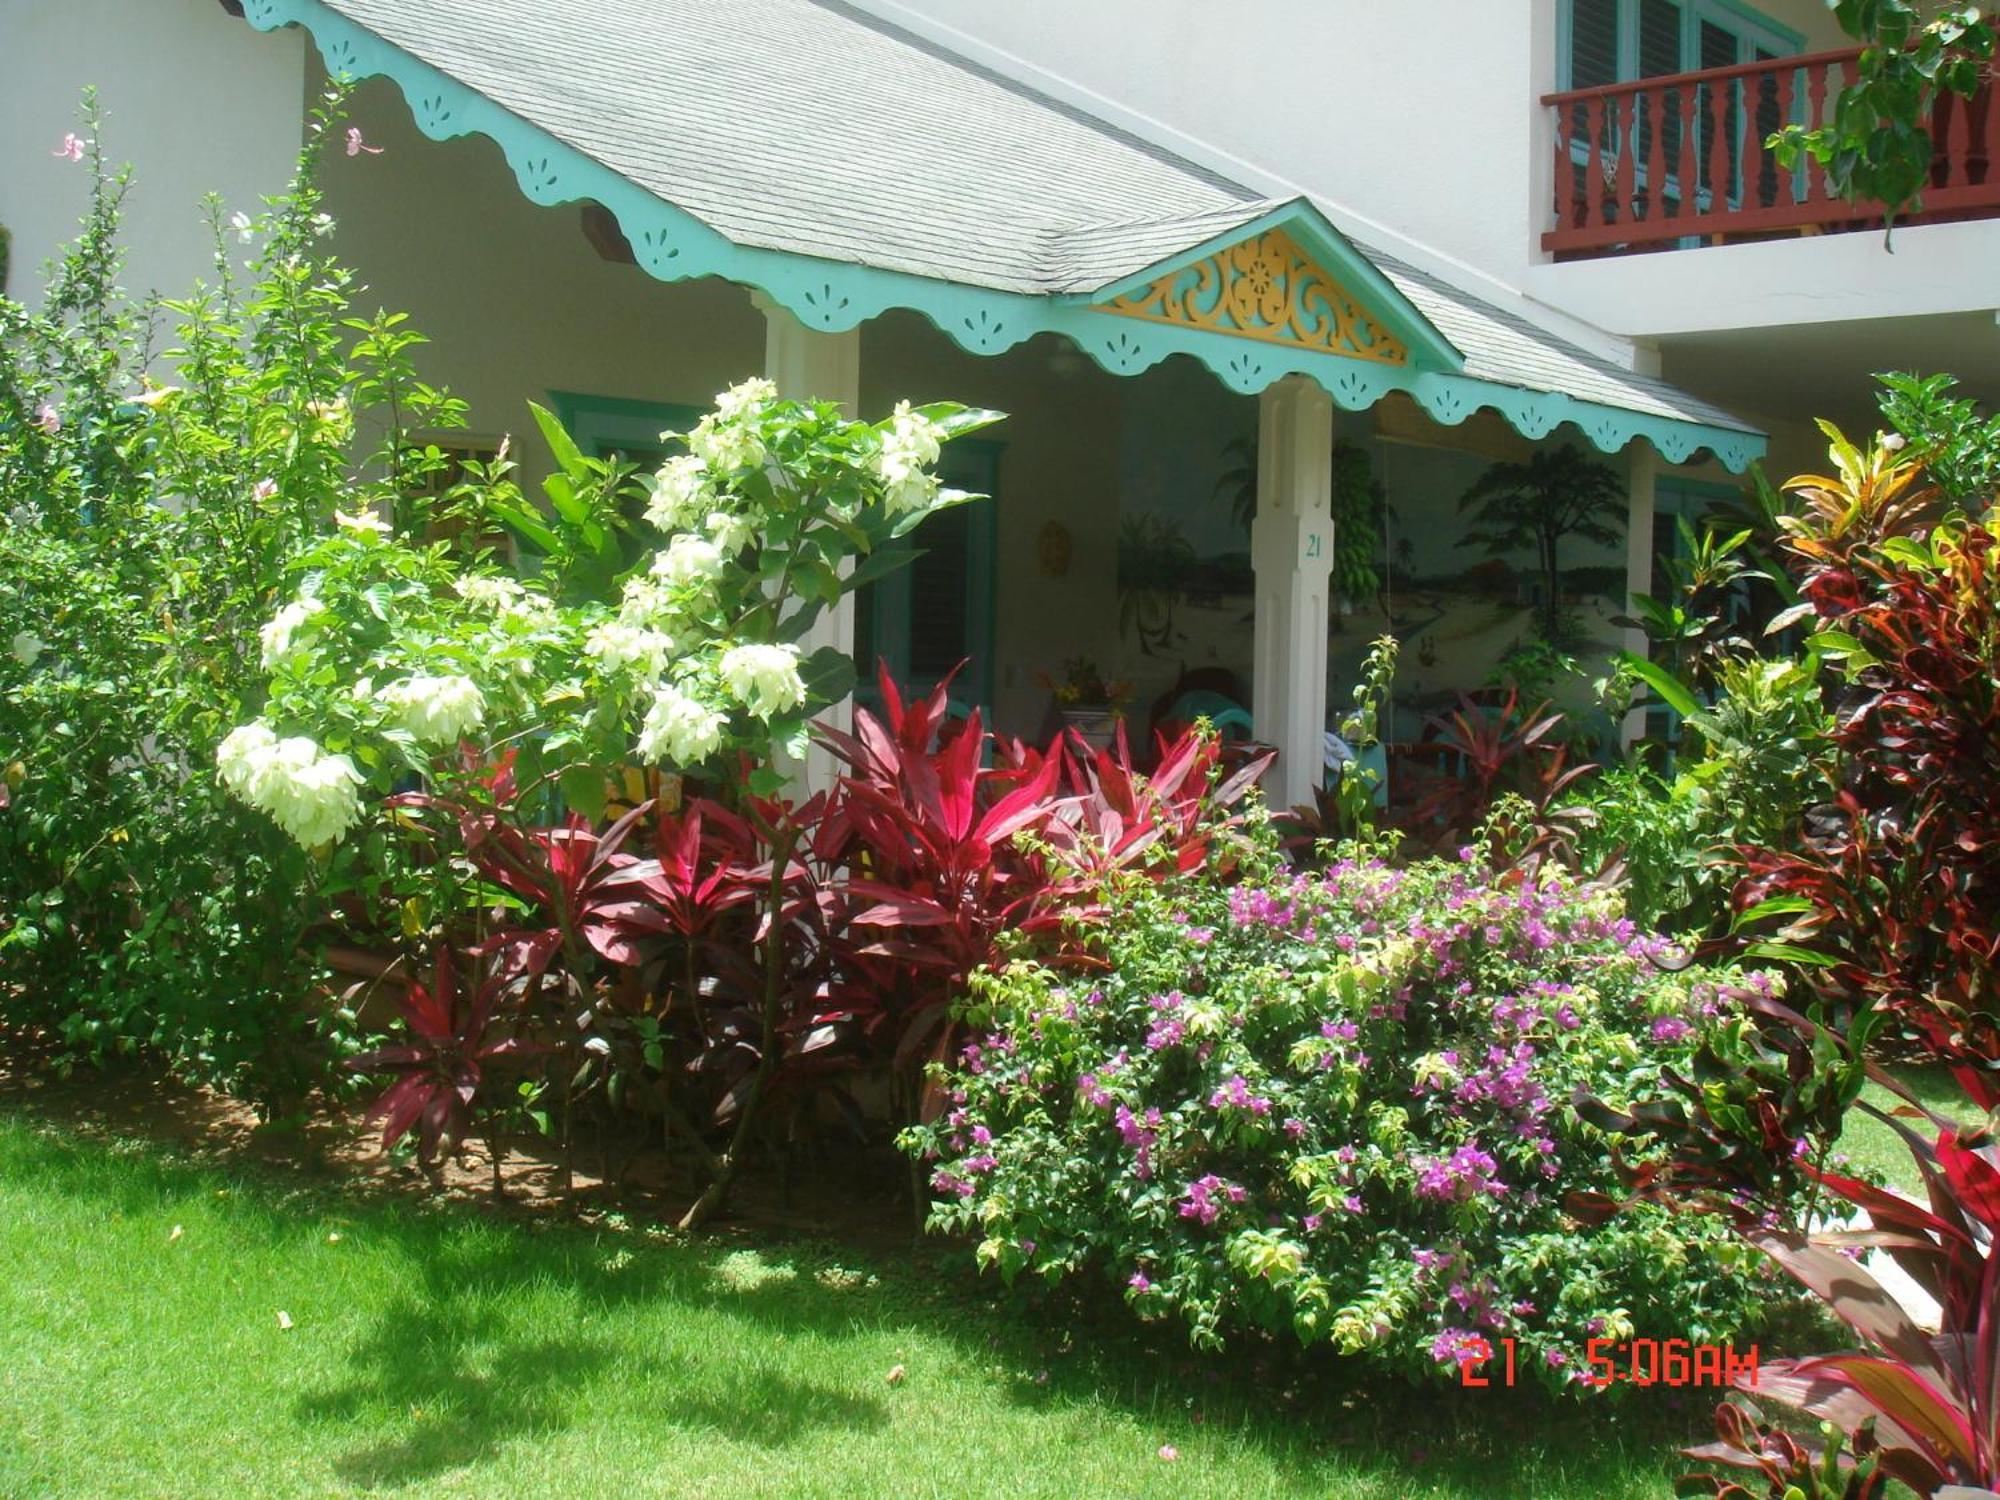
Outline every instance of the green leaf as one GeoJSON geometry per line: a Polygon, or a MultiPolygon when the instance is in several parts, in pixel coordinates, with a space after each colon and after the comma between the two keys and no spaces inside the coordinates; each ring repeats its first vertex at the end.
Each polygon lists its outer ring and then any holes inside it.
{"type": "Polygon", "coordinates": [[[1767,899],[1752,906],[1737,915],[1731,925],[1731,932],[1739,931],[1748,925],[1774,916],[1810,913],[1816,909],[1813,903],[1804,897],[1782,896],[1767,899]]]}
{"type": "Polygon", "coordinates": [[[558,418],[551,412],[538,404],[530,402],[530,410],[560,470],[573,476],[588,472],[589,464],[558,418]]]}
{"type": "Polygon", "coordinates": [[[1745,956],[1752,958],[1765,958],[1821,967],[1831,966],[1839,962],[1835,957],[1792,944],[1777,942],[1759,942],[1751,945],[1745,949],[1745,956]]]}
{"type": "Polygon", "coordinates": [[[835,647],[827,646],[815,651],[801,663],[801,678],[806,688],[808,702],[831,704],[843,700],[852,693],[858,679],[853,659],[835,647]]]}
{"type": "Polygon", "coordinates": [[[570,808],[595,822],[603,818],[607,797],[606,781],[602,774],[587,765],[565,769],[558,779],[564,803],[570,808]]]}
{"type": "Polygon", "coordinates": [[[1699,712],[1700,704],[1691,691],[1670,673],[1656,664],[1631,652],[1620,651],[1614,659],[1651,688],[1670,707],[1685,717],[1699,712]]]}

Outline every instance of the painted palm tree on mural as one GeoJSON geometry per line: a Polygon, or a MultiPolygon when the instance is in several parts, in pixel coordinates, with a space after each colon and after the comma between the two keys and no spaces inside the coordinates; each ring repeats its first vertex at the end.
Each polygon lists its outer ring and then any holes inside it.
{"type": "Polygon", "coordinates": [[[1625,496],[1616,471],[1568,445],[1559,449],[1534,453],[1527,461],[1495,464],[1461,496],[1460,511],[1475,511],[1475,525],[1458,541],[1459,546],[1481,546],[1492,556],[1506,556],[1533,545],[1542,581],[1537,621],[1545,637],[1560,644],[1564,629],[1558,549],[1563,538],[1573,535],[1607,546],[1618,541],[1622,533],[1616,522],[1625,514],[1625,496]]]}

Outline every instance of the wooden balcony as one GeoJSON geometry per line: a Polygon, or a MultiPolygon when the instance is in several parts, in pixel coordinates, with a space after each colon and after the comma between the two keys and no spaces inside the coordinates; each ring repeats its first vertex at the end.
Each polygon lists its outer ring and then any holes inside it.
{"type": "MultiPolygon", "coordinates": [[[[1554,227],[1543,234],[1543,245],[1559,259],[1881,227],[1882,210],[1845,202],[1830,191],[1823,169],[1809,159],[1793,170],[1781,166],[1765,140],[1787,122],[1815,128],[1826,119],[1843,87],[1855,77],[1858,49],[1757,62],[1552,94],[1544,99],[1556,122],[1554,227]]],[[[1937,149],[1930,183],[1919,208],[1899,218],[1901,224],[2000,216],[2000,93],[1991,77],[1974,98],[1940,97],[1930,126],[1937,149]]]]}

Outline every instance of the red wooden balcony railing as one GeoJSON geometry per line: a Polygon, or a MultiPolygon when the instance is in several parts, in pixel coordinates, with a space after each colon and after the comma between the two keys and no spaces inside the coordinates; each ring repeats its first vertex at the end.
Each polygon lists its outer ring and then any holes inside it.
{"type": "MultiPolygon", "coordinates": [[[[1762,61],[1548,95],[1556,126],[1554,226],[1543,235],[1543,247],[1561,256],[1664,249],[1688,240],[1715,243],[1780,234],[1880,226],[1882,211],[1846,202],[1830,191],[1822,167],[1809,160],[1792,169],[1781,166],[1765,140],[1785,123],[1818,127],[1856,72],[1857,49],[1762,61]]],[[[1899,223],[2000,215],[2000,91],[1991,78],[1971,100],[1940,96],[1930,126],[1937,151],[1920,208],[1899,223]]]]}

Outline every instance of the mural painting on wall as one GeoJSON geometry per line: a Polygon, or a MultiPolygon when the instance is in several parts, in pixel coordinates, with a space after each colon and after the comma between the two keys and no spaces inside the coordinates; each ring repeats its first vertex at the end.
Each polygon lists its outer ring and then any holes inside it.
{"type": "MultiPolygon", "coordinates": [[[[1398,440],[1384,432],[1336,444],[1332,484],[1335,536],[1329,645],[1329,702],[1346,702],[1371,641],[1386,631],[1404,643],[1391,738],[1418,739],[1428,717],[1451,707],[1460,691],[1475,692],[1512,677],[1536,695],[1554,685],[1551,663],[1565,656],[1587,664],[1618,649],[1625,586],[1623,485],[1615,471],[1570,447],[1534,452],[1526,445],[1479,444],[1480,452],[1398,440]]],[[[1240,700],[1248,700],[1254,630],[1254,584],[1248,534],[1256,503],[1255,436],[1241,431],[1210,445],[1205,461],[1161,461],[1153,482],[1133,489],[1121,522],[1118,571],[1121,667],[1138,682],[1142,703],[1171,693],[1195,673],[1210,687],[1232,679],[1240,700]]],[[[1161,441],[1169,451],[1187,446],[1185,433],[1161,441]]],[[[1581,718],[1591,703],[1566,704],[1581,718]]],[[[1568,676],[1587,685],[1588,671],[1568,676]]]]}

